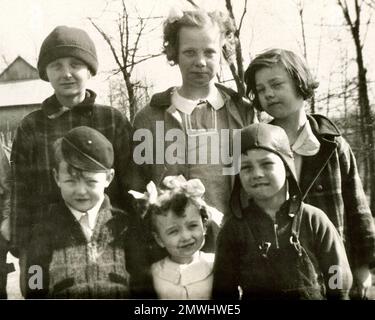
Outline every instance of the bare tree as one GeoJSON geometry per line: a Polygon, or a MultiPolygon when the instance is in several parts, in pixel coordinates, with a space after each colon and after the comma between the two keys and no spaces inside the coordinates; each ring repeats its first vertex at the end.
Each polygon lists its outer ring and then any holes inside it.
{"type": "Polygon", "coordinates": [[[151,20],[156,20],[162,17],[148,17],[144,18],[139,15],[135,18],[131,17],[125,0],[121,0],[121,7],[122,9],[116,21],[117,34],[119,38],[118,42],[108,33],[103,30],[95,20],[89,17],[89,21],[102,36],[109,46],[118,67],[113,73],[121,73],[123,77],[126,87],[128,100],[129,114],[130,121],[133,121],[135,114],[137,111],[137,98],[136,93],[140,83],[134,80],[133,77],[134,67],[139,64],[147,60],[160,56],[162,52],[140,55],[140,45],[142,37],[151,31],[147,29],[147,23],[151,20]]]}
{"type": "MultiPolygon", "coordinates": [[[[301,28],[301,33],[303,52],[304,57],[307,63],[309,61],[308,56],[307,44],[306,39],[305,25],[304,14],[304,0],[296,0],[296,4],[298,12],[301,28]]],[[[310,100],[310,111],[311,113],[315,113],[315,96],[313,95],[310,100]]],[[[329,99],[327,99],[327,105],[329,108],[329,99]]]]}
{"type": "MultiPolygon", "coordinates": [[[[373,2],[375,1],[355,0],[350,3],[354,7],[349,7],[347,0],[336,0],[341,9],[347,26],[348,26],[356,49],[357,74],[358,78],[358,95],[360,111],[360,116],[361,128],[364,133],[364,140],[363,142],[366,147],[368,156],[368,172],[366,176],[370,177],[370,205],[373,213],[375,209],[375,165],[373,123],[373,117],[370,106],[368,88],[367,71],[365,65],[363,53],[364,40],[362,40],[362,19],[365,5],[372,13],[375,7],[373,2]]],[[[371,20],[372,14],[371,14],[364,25],[369,26],[371,20]]]]}

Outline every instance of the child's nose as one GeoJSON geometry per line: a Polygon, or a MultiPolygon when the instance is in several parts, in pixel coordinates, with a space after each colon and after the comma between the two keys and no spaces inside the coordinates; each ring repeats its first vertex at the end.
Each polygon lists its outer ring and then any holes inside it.
{"type": "Polygon", "coordinates": [[[181,231],[181,239],[185,241],[185,240],[189,240],[191,237],[191,232],[189,230],[185,229],[181,231]]]}
{"type": "Polygon", "coordinates": [[[195,62],[196,66],[201,67],[205,67],[206,65],[206,60],[204,54],[201,53],[197,55],[195,62]]]}
{"type": "Polygon", "coordinates": [[[266,98],[269,98],[274,96],[274,92],[272,88],[270,87],[269,87],[265,89],[265,94],[266,98]]]}
{"type": "Polygon", "coordinates": [[[256,168],[253,168],[253,177],[257,178],[258,177],[262,177],[264,174],[262,169],[258,167],[254,167],[256,168]]]}
{"type": "Polygon", "coordinates": [[[70,78],[72,76],[71,69],[69,66],[63,66],[61,69],[61,70],[63,77],[68,78],[70,78]]]}
{"type": "Polygon", "coordinates": [[[81,182],[78,182],[76,185],[75,191],[77,195],[78,194],[81,195],[86,194],[87,191],[85,183],[81,182]]]}

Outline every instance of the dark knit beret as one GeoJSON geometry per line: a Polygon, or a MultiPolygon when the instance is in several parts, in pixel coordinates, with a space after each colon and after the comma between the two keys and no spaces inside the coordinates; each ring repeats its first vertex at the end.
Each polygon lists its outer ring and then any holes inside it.
{"type": "Polygon", "coordinates": [[[74,57],[84,62],[88,67],[93,76],[97,74],[98,64],[96,49],[94,43],[84,30],[76,28],[64,26],[58,26],[49,34],[43,42],[40,51],[37,65],[39,73],[41,79],[48,81],[46,73],[46,68],[49,63],[59,58],[68,57],[74,57]]]}
{"type": "Polygon", "coordinates": [[[72,166],[80,170],[96,172],[108,170],[112,168],[114,159],[114,153],[112,144],[102,133],[92,128],[84,126],[80,126],[72,129],[62,138],[61,148],[64,160],[72,166]]]}

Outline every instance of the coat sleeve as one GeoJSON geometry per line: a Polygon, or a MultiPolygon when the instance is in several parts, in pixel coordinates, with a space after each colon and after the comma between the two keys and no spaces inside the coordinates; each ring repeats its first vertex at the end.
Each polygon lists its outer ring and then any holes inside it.
{"type": "Polygon", "coordinates": [[[313,208],[313,213],[310,217],[310,223],[313,230],[316,255],[321,271],[323,275],[326,288],[326,294],[328,299],[348,299],[350,289],[352,285],[352,276],[349,264],[344,245],[336,229],[333,224],[323,212],[317,208],[313,208]]]}
{"type": "Polygon", "coordinates": [[[151,133],[153,133],[148,115],[149,106],[147,106],[138,112],[134,118],[132,136],[132,150],[131,173],[131,189],[141,192],[145,190],[146,185],[150,182],[152,178],[151,169],[152,164],[144,163],[147,156],[146,151],[152,156],[154,152],[154,138],[151,133]],[[145,153],[141,154],[143,149],[145,153]]]}
{"type": "Polygon", "coordinates": [[[0,210],[2,218],[1,221],[8,219],[10,214],[10,194],[11,174],[9,162],[3,147],[0,143],[0,210]]]}
{"type": "Polygon", "coordinates": [[[11,236],[11,251],[13,255],[18,256],[19,250],[24,248],[29,239],[30,234],[30,230],[32,210],[29,195],[34,194],[32,193],[30,181],[34,181],[33,172],[33,142],[31,136],[21,123],[16,132],[15,138],[13,142],[11,156],[11,165],[13,176],[11,190],[10,218],[11,236]]]}
{"type": "Polygon", "coordinates": [[[375,232],[374,219],[371,213],[358,171],[355,157],[348,143],[341,137],[338,146],[339,158],[341,169],[343,198],[345,207],[348,230],[348,244],[350,260],[354,268],[357,267],[370,264],[375,262],[375,232]]]}
{"type": "Polygon", "coordinates": [[[236,233],[232,225],[231,220],[228,220],[220,231],[217,242],[217,248],[215,256],[213,279],[213,291],[212,295],[213,299],[239,299],[239,292],[238,288],[239,284],[239,264],[238,243],[236,246],[236,233]]]}
{"type": "MultiPolygon", "coordinates": [[[[120,194],[112,195],[111,193],[111,199],[112,203],[127,210],[130,208],[129,205],[130,197],[128,193],[130,189],[130,179],[131,171],[129,170],[131,161],[132,153],[131,147],[132,143],[131,141],[132,137],[132,128],[130,123],[126,117],[121,114],[118,110],[115,110],[115,124],[114,128],[115,132],[113,141],[114,155],[115,180],[119,186],[115,186],[120,194]]],[[[112,186],[110,184],[110,191],[112,186]]]]}

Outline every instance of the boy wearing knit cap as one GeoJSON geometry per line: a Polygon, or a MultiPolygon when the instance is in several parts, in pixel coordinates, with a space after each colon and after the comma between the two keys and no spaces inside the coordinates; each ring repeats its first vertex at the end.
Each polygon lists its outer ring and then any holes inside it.
{"type": "Polygon", "coordinates": [[[213,298],[239,298],[242,291],[242,299],[278,299],[282,300],[317,299],[347,299],[352,282],[352,276],[343,244],[334,226],[320,209],[303,203],[296,178],[293,155],[289,145],[288,137],[281,127],[260,123],[243,128],[234,139],[235,143],[241,143],[241,158],[237,159],[240,166],[240,173],[235,179],[235,183],[231,198],[232,215],[224,225],[219,234],[214,269],[213,298]]]}
{"type": "Polygon", "coordinates": [[[64,135],[70,130],[78,126],[86,126],[97,129],[113,144],[114,162],[113,166],[116,171],[116,176],[106,192],[111,197],[112,204],[123,209],[128,209],[128,179],[126,169],[129,165],[131,157],[130,147],[131,143],[130,136],[131,127],[129,122],[116,108],[95,104],[96,94],[87,88],[89,79],[97,73],[98,63],[95,46],[92,40],[84,30],[65,26],[57,26],[45,39],[40,50],[38,62],[38,69],[41,79],[49,81],[55,92],[52,96],[46,99],[42,104],[41,109],[31,113],[24,118],[17,129],[16,136],[13,144],[11,158],[14,181],[12,188],[11,213],[11,246],[12,254],[20,258],[21,278],[21,290],[25,292],[25,262],[26,246],[31,236],[31,226],[39,223],[36,213],[37,208],[58,199],[59,193],[52,174],[53,152],[53,143],[64,135]]]}
{"type": "Polygon", "coordinates": [[[60,190],[61,198],[59,202],[40,208],[37,213],[43,218],[43,223],[36,225],[29,245],[27,259],[28,267],[37,266],[41,268],[42,281],[38,283],[32,281],[33,273],[29,274],[27,298],[129,298],[129,283],[132,263],[137,263],[130,244],[132,240],[129,232],[127,216],[124,211],[111,207],[110,198],[103,192],[110,184],[114,176],[113,164],[114,154],[112,145],[105,136],[96,130],[82,125],[71,130],[63,137],[57,140],[54,145],[55,163],[53,172],[56,183],[60,190]]]}

